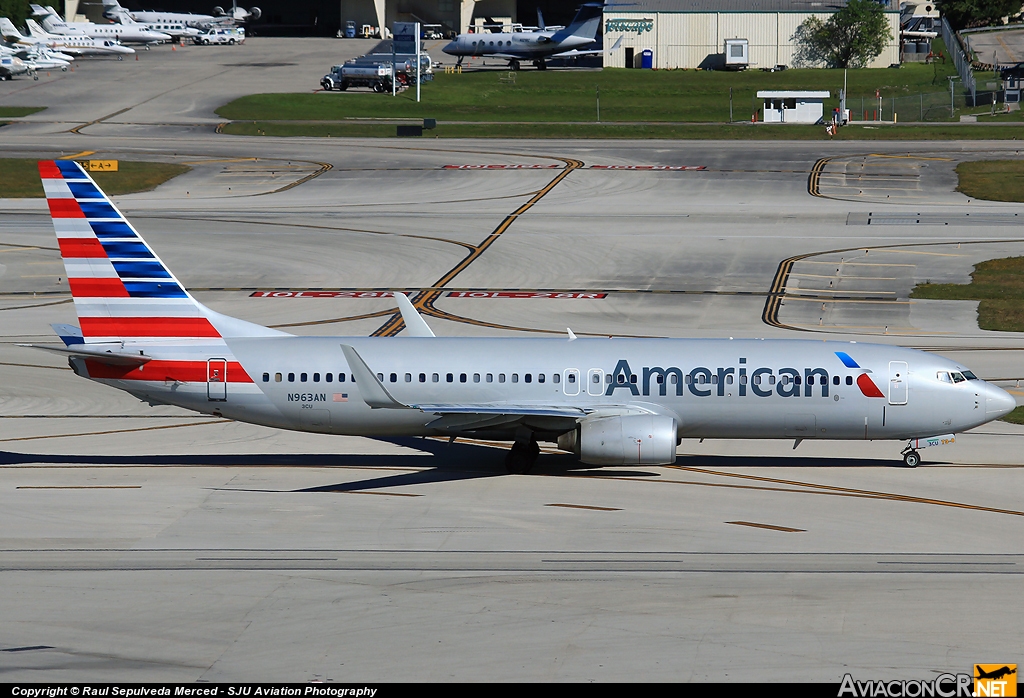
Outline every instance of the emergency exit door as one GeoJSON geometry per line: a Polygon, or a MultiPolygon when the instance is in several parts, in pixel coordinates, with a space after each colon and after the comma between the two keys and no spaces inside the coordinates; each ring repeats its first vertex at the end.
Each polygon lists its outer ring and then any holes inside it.
{"type": "Polygon", "coordinates": [[[227,401],[227,360],[222,358],[210,358],[207,363],[207,374],[208,400],[213,401],[227,401]]]}

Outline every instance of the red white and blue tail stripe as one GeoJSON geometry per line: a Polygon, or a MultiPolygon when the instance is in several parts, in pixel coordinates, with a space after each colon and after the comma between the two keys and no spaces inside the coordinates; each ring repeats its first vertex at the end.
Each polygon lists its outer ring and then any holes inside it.
{"type": "Polygon", "coordinates": [[[44,161],[39,163],[40,174],[75,304],[85,343],[108,343],[127,339],[159,341],[218,338],[222,335],[208,318],[204,307],[193,299],[153,251],[76,161],[44,161]]]}

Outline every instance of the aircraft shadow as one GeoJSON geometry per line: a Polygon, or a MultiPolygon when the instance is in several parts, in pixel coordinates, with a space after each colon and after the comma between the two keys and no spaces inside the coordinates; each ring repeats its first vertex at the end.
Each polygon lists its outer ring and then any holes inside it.
{"type": "MultiPolygon", "coordinates": [[[[505,476],[505,448],[457,441],[453,443],[432,439],[401,437],[376,440],[413,449],[419,453],[354,455],[332,454],[207,454],[117,456],[65,454],[25,454],[0,450],[0,467],[26,464],[138,466],[143,467],[281,467],[293,466],[311,468],[349,467],[369,469],[416,468],[406,472],[293,490],[232,488],[240,491],[283,492],[354,492],[505,476]]],[[[701,468],[821,468],[894,467],[900,464],[895,459],[831,458],[787,456],[705,456],[688,455],[677,458],[675,466],[701,468]]],[[[662,476],[656,469],[616,469],[579,463],[572,454],[545,454],[540,456],[530,474],[538,476],[616,478],[632,477],[655,478],[662,476]]]]}

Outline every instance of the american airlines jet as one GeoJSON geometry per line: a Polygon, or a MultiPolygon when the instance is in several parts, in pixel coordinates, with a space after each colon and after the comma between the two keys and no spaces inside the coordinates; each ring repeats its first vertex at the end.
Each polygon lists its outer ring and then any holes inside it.
{"type": "Polygon", "coordinates": [[[239,421],[308,432],[371,436],[415,435],[496,439],[515,442],[505,460],[510,473],[529,472],[539,452],[538,441],[550,441],[592,465],[673,464],[681,438],[791,439],[796,446],[803,440],[905,440],[904,463],[916,467],[921,447],[953,442],[954,434],[996,419],[1015,409],[1014,398],[952,361],[920,351],[885,345],[799,340],[628,339],[548,338],[436,338],[405,295],[395,294],[409,337],[298,337],[220,314],[195,300],[79,165],[72,161],[43,161],[39,169],[80,324],[55,326],[65,346],[37,346],[66,355],[75,374],[128,392],[152,404],[170,404],[239,421]]]}

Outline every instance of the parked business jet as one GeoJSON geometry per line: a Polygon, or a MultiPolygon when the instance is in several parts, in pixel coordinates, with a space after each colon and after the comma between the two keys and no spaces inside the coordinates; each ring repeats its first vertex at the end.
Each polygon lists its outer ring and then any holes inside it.
{"type": "MultiPolygon", "coordinates": [[[[57,53],[41,47],[17,47],[11,48],[0,44],[0,58],[15,57],[21,60],[27,68],[28,72],[33,74],[34,79],[38,80],[37,71],[61,70],[66,72],[71,60],[57,57],[57,53]]],[[[69,55],[67,58],[73,60],[69,55]]]]}
{"type": "Polygon", "coordinates": [[[136,53],[133,48],[121,45],[116,39],[99,39],[76,34],[61,35],[48,33],[32,19],[26,19],[26,25],[31,38],[42,41],[47,48],[52,48],[64,53],[75,55],[117,55],[118,60],[123,60],[123,56],[136,53]]]}
{"type": "MultiPolygon", "coordinates": [[[[521,61],[531,60],[536,68],[542,70],[546,68],[546,59],[601,54],[603,50],[581,50],[582,47],[594,44],[603,13],[604,2],[583,4],[575,17],[568,27],[553,29],[540,29],[533,31],[486,33],[462,33],[441,49],[444,53],[458,57],[458,66],[466,56],[486,56],[508,60],[510,70],[520,70],[521,61]]],[[[621,42],[620,38],[610,50],[616,50],[621,42]]]]}
{"type": "Polygon", "coordinates": [[[113,20],[117,14],[125,13],[138,22],[147,24],[162,23],[181,23],[191,27],[206,28],[218,26],[230,26],[251,20],[257,20],[263,15],[259,7],[252,7],[247,11],[237,6],[236,2],[232,2],[232,7],[227,13],[220,7],[213,7],[213,15],[151,11],[131,11],[121,6],[117,0],[101,0],[104,7],[104,16],[113,20]]]}
{"type": "Polygon", "coordinates": [[[310,432],[371,436],[426,435],[496,439],[515,442],[505,461],[510,472],[528,472],[539,452],[537,441],[552,441],[590,465],[671,464],[682,437],[777,439],[867,440],[886,439],[909,441],[902,455],[907,466],[917,466],[920,447],[953,442],[955,433],[995,420],[1015,409],[1014,398],[953,361],[919,351],[885,345],[797,340],[579,339],[569,331],[566,338],[436,338],[405,295],[394,294],[410,337],[387,338],[295,336],[220,314],[196,301],[80,166],[72,161],[43,161],[39,169],[81,327],[54,326],[65,346],[38,347],[66,355],[75,374],[128,392],[152,404],[169,404],[249,423],[310,432]]]}
{"type": "Polygon", "coordinates": [[[152,31],[139,24],[125,25],[117,23],[105,24],[96,24],[92,22],[67,22],[50,6],[42,7],[38,5],[31,4],[33,15],[42,25],[45,30],[51,34],[84,36],[100,39],[109,39],[125,43],[143,44],[145,45],[170,41],[172,37],[167,33],[152,31]]]}
{"type": "Polygon", "coordinates": [[[105,13],[108,18],[121,25],[139,27],[151,31],[160,32],[171,36],[174,41],[178,41],[182,39],[191,39],[202,33],[198,28],[187,25],[180,21],[172,22],[167,21],[159,22],[138,22],[132,18],[129,12],[115,2],[116,7],[105,13]]]}
{"type": "Polygon", "coordinates": [[[48,48],[46,40],[23,36],[15,27],[8,17],[0,17],[0,37],[6,42],[9,47],[15,50],[26,49],[32,52],[36,52],[43,57],[70,62],[75,58],[71,55],[48,48]]]}

